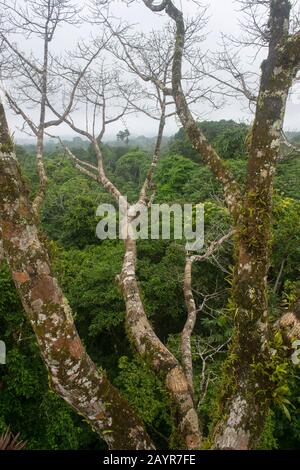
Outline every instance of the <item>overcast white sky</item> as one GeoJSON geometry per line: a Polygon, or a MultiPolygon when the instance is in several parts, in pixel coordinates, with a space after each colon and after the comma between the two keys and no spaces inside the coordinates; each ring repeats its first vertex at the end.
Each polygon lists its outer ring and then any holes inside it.
{"type": "MultiPolygon", "coordinates": [[[[220,51],[221,33],[233,34],[238,37],[241,32],[238,20],[241,14],[238,10],[238,3],[234,0],[207,0],[206,2],[209,6],[209,21],[207,29],[208,33],[207,39],[203,44],[203,50],[220,51]]],[[[165,22],[165,16],[152,13],[146,8],[141,1],[135,1],[129,8],[123,0],[115,1],[114,14],[130,23],[136,23],[138,29],[145,31],[157,28],[165,22]]],[[[206,103],[199,103],[197,111],[201,111],[202,118],[211,120],[228,119],[251,122],[252,116],[245,101],[231,99],[222,109],[212,110],[206,103]]],[[[110,127],[107,132],[108,137],[114,136],[122,128],[126,125],[132,134],[149,136],[155,134],[156,126],[155,122],[143,116],[127,116],[123,123],[118,122],[110,127]]],[[[87,38],[90,33],[90,27],[86,24],[75,29],[69,26],[60,30],[52,47],[58,52],[74,49],[78,38],[83,37],[87,38]]],[[[289,130],[300,130],[299,118],[300,114],[300,88],[289,102],[286,115],[285,128],[289,130]]],[[[193,0],[176,0],[177,5],[182,7],[185,14],[192,16],[197,12],[197,6],[193,0]]],[[[10,113],[9,117],[10,125],[14,130],[17,138],[24,137],[17,128],[20,127],[20,121],[10,113]]],[[[29,52],[32,47],[36,52],[40,44],[36,41],[22,41],[22,49],[29,52]]],[[[167,125],[166,134],[172,134],[178,130],[179,125],[173,118],[167,125]]],[[[245,69],[253,69],[250,50],[243,58],[245,69]]],[[[62,135],[72,135],[71,131],[63,125],[58,133],[62,135]]],[[[254,70],[259,71],[257,63],[254,70]]],[[[84,116],[78,116],[79,121],[84,116]]],[[[37,114],[33,110],[33,116],[37,114]]],[[[80,4],[85,3],[81,0],[80,4]]],[[[17,0],[21,2],[25,0],[17,0]]]]}

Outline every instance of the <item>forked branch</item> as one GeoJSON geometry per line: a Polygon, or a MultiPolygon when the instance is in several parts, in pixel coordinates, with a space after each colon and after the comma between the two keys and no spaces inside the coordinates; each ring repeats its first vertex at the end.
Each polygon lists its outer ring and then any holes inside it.
{"type": "Polygon", "coordinates": [[[206,299],[204,299],[201,307],[197,309],[192,287],[192,267],[194,262],[202,262],[208,259],[227,241],[234,235],[234,230],[231,231],[219,239],[211,243],[205,253],[202,255],[187,256],[185,265],[184,284],[184,295],[187,312],[187,319],[181,335],[181,343],[182,363],[188,382],[191,394],[194,399],[193,370],[191,339],[196,323],[198,312],[203,310],[206,299]]]}

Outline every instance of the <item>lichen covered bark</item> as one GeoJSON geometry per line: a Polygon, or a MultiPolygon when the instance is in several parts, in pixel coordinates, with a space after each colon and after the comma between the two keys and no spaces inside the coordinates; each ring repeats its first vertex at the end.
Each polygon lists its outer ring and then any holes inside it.
{"type": "Polygon", "coordinates": [[[276,324],[276,325],[281,331],[286,341],[290,344],[296,340],[300,340],[300,299],[298,299],[293,308],[282,316],[276,324]]]}
{"type": "Polygon", "coordinates": [[[185,266],[184,283],[184,295],[186,308],[188,313],[186,322],[182,331],[181,338],[181,344],[182,362],[183,366],[187,379],[191,395],[194,399],[193,369],[191,339],[192,334],[195,327],[197,316],[197,310],[195,301],[194,296],[192,290],[192,259],[189,257],[187,257],[185,266]]]}
{"type": "Polygon", "coordinates": [[[37,139],[37,152],[36,157],[37,165],[37,169],[39,177],[39,188],[32,204],[32,209],[37,219],[39,218],[39,211],[45,197],[48,180],[44,164],[44,135],[46,112],[46,106],[48,86],[48,79],[49,47],[49,43],[51,40],[49,37],[48,26],[47,22],[45,28],[43,58],[43,66],[41,80],[41,90],[40,115],[39,124],[36,135],[37,139]]]}
{"type": "Polygon", "coordinates": [[[294,77],[299,69],[299,34],[289,35],[290,4],[288,0],[270,0],[269,38],[269,51],[267,59],[263,62],[260,88],[255,117],[248,144],[249,160],[245,195],[242,196],[240,188],[232,176],[226,165],[201,133],[189,109],[182,87],[182,64],[185,41],[185,25],[182,13],[171,0],[164,0],[159,4],[149,0],[144,0],[145,5],[153,11],[164,11],[174,22],[176,27],[172,77],[172,90],[179,118],[193,145],[215,176],[223,185],[225,200],[234,218],[236,235],[236,265],[233,282],[232,296],[233,304],[232,312],[235,323],[235,332],[229,356],[224,369],[224,379],[220,396],[218,414],[212,436],[212,447],[219,449],[247,449],[255,447],[262,431],[267,413],[273,385],[267,380],[264,372],[270,359],[268,344],[270,333],[268,325],[267,278],[268,273],[273,182],[288,93],[294,77]]]}
{"type": "Polygon", "coordinates": [[[34,216],[12,147],[8,150],[9,136],[3,107],[0,103],[0,133],[2,140],[2,149],[0,153],[0,226],[4,252],[25,311],[35,333],[40,351],[48,370],[52,387],[59,395],[90,423],[93,428],[106,442],[110,449],[152,449],[153,445],[142,424],[126,401],[110,383],[101,369],[97,368],[88,355],[78,335],[69,305],[52,273],[47,251],[40,239],[34,216]]]}
{"type": "Polygon", "coordinates": [[[288,93],[296,72],[292,59],[284,53],[282,47],[288,38],[289,28],[290,4],[284,0],[273,0],[271,4],[270,17],[270,41],[268,58],[263,62],[260,89],[255,118],[249,141],[249,159],[247,177],[246,192],[238,224],[237,265],[235,270],[232,294],[235,306],[234,314],[236,329],[230,356],[226,365],[228,374],[221,399],[220,412],[222,416],[216,426],[214,433],[214,447],[221,449],[238,449],[255,448],[264,424],[267,413],[273,385],[269,383],[263,370],[267,370],[268,363],[271,359],[268,349],[270,334],[268,322],[267,277],[269,267],[270,233],[274,174],[280,146],[280,139],[288,93]]]}
{"type": "Polygon", "coordinates": [[[241,193],[239,185],[235,180],[225,161],[222,160],[216,151],[206,138],[199,127],[190,110],[184,93],[182,89],[182,66],[185,37],[185,26],[182,12],[176,8],[172,1],[165,1],[165,7],[166,13],[172,18],[176,25],[176,32],[172,72],[172,91],[178,116],[193,146],[199,153],[202,159],[207,165],[217,179],[223,186],[225,200],[230,211],[235,216],[239,208],[241,193]]]}
{"type": "Polygon", "coordinates": [[[145,358],[149,365],[161,379],[164,383],[176,411],[174,413],[177,417],[178,433],[178,437],[182,447],[189,449],[199,449],[202,438],[197,414],[190,391],[187,378],[180,364],[155,334],[146,314],[141,298],[140,290],[136,277],[136,241],[129,238],[125,242],[125,254],[123,266],[120,277],[120,281],[126,306],[126,325],[129,336],[140,355],[145,358]]]}

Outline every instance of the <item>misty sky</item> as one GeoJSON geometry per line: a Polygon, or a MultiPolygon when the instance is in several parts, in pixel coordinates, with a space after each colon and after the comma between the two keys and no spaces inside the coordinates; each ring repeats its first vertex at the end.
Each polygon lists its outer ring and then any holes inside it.
{"type": "MultiPolygon", "coordinates": [[[[221,33],[239,36],[241,32],[238,20],[241,16],[238,3],[234,0],[208,0],[210,18],[207,27],[208,36],[202,47],[204,51],[220,51],[221,33]]],[[[122,0],[115,1],[113,12],[116,16],[130,23],[135,23],[138,30],[145,31],[162,27],[165,21],[165,16],[152,13],[139,1],[133,2],[129,8],[122,0]]],[[[245,100],[230,99],[222,109],[214,110],[206,103],[197,103],[197,114],[201,114],[201,119],[217,120],[222,119],[233,119],[237,121],[251,122],[252,115],[245,100]]],[[[135,116],[130,114],[121,122],[111,125],[107,131],[107,137],[111,138],[121,129],[127,126],[132,135],[143,135],[150,136],[155,134],[157,124],[143,115],[135,116]]],[[[91,27],[86,24],[76,28],[69,26],[60,29],[53,47],[55,51],[63,53],[67,50],[71,50],[75,48],[77,40],[82,37],[87,39],[91,32],[91,27]]],[[[286,130],[300,130],[299,118],[300,102],[300,86],[288,102],[285,124],[286,130]]],[[[243,68],[259,72],[259,64],[263,56],[259,55],[259,60],[253,64],[253,51],[248,50],[243,57],[243,68]]],[[[177,0],[176,4],[182,7],[184,14],[194,16],[198,7],[193,0],[177,0]]],[[[32,48],[36,53],[41,45],[37,40],[31,41],[23,41],[19,36],[18,40],[23,50],[29,52],[32,48]]],[[[19,120],[9,112],[10,126],[15,132],[17,138],[24,137],[17,128],[22,126],[19,120]]],[[[180,125],[174,118],[167,123],[166,134],[170,135],[177,131],[180,125]]],[[[61,135],[74,135],[66,125],[55,131],[61,135]]],[[[80,124],[84,119],[84,114],[77,114],[76,118],[80,124]]],[[[37,113],[32,109],[31,114],[36,119],[37,113]]]]}

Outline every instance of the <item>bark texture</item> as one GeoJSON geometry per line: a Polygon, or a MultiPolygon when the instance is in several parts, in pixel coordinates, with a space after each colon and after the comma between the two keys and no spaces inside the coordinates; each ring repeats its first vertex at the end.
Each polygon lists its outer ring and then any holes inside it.
{"type": "Polygon", "coordinates": [[[191,342],[191,338],[196,324],[198,312],[203,309],[206,300],[204,299],[201,308],[197,309],[192,287],[192,268],[194,262],[202,262],[210,258],[214,252],[218,250],[222,244],[229,240],[233,236],[234,232],[232,229],[230,232],[223,236],[218,240],[216,240],[209,245],[206,251],[203,255],[199,255],[187,256],[185,265],[184,282],[183,290],[187,312],[187,319],[181,334],[181,342],[182,364],[188,381],[190,392],[195,401],[193,378],[193,363],[191,342]]]}
{"type": "MultiPolygon", "coordinates": [[[[173,416],[176,429],[176,444],[182,448],[195,449],[200,447],[202,437],[197,414],[186,376],[180,364],[160,340],[155,333],[149,321],[144,307],[136,274],[136,264],[137,260],[136,241],[128,235],[125,241],[125,253],[122,271],[119,278],[126,307],[126,322],[127,332],[130,340],[140,355],[144,358],[155,373],[160,377],[166,388],[174,405],[175,410],[173,416]]],[[[95,151],[97,162],[97,167],[80,160],[66,147],[67,153],[80,171],[99,182],[114,198],[118,202],[122,204],[124,210],[133,211],[134,207],[128,204],[124,196],[106,175],[99,140],[86,132],[82,131],[67,119],[66,121],[73,130],[80,133],[84,132],[91,142],[95,151]]],[[[146,206],[151,204],[148,194],[151,188],[154,172],[158,162],[165,123],[165,97],[161,109],[161,115],[155,149],[151,164],[144,183],[141,189],[137,204],[146,206]]],[[[128,215],[127,229],[135,216],[128,215]]]]}
{"type": "Polygon", "coordinates": [[[300,340],[300,298],[296,303],[292,311],[290,311],[283,315],[277,323],[276,326],[280,329],[289,345],[296,340],[300,340]]]}
{"type": "Polygon", "coordinates": [[[191,395],[194,400],[193,368],[192,353],[191,342],[191,338],[193,331],[195,327],[197,316],[197,310],[195,301],[192,290],[192,262],[191,258],[187,258],[185,266],[184,285],[184,292],[185,302],[188,314],[186,322],[181,335],[181,342],[182,362],[183,366],[187,379],[191,395]]]}
{"type": "Polygon", "coordinates": [[[151,367],[163,381],[175,408],[176,421],[178,425],[178,445],[188,449],[198,449],[201,444],[202,435],[199,426],[199,422],[197,414],[190,391],[188,381],[183,369],[177,360],[155,334],[146,314],[136,276],[136,244],[135,240],[127,239],[125,242],[125,254],[123,266],[120,277],[120,281],[126,306],[126,326],[129,337],[135,346],[140,355],[145,358],[151,367]]]}
{"type": "MultiPolygon", "coordinates": [[[[172,72],[172,91],[177,111],[178,116],[193,146],[199,153],[202,159],[208,166],[216,178],[223,186],[225,199],[229,209],[234,215],[237,212],[241,195],[239,186],[226,164],[220,157],[201,131],[190,110],[189,106],[182,88],[182,67],[185,38],[185,26],[182,12],[176,8],[174,4],[170,1],[164,2],[166,12],[176,25],[176,32],[172,72]]],[[[145,2],[149,7],[150,2],[145,2]]]]}
{"type": "Polygon", "coordinates": [[[284,53],[282,48],[286,42],[289,32],[290,5],[288,1],[275,0],[271,1],[270,19],[270,38],[268,58],[263,62],[260,88],[255,117],[248,145],[249,158],[246,189],[243,205],[238,224],[238,256],[233,285],[233,297],[236,307],[235,315],[236,332],[228,365],[229,380],[221,401],[221,414],[229,417],[218,422],[214,437],[215,447],[222,449],[238,449],[255,448],[263,428],[272,392],[272,386],[261,371],[261,367],[266,370],[271,359],[268,349],[268,340],[270,336],[268,321],[267,276],[269,267],[270,247],[270,234],[274,175],[280,148],[281,132],[286,106],[287,96],[296,72],[290,57],[284,53]],[[263,392],[258,395],[257,390],[263,392]]]}
{"type": "MultiPolygon", "coordinates": [[[[257,100],[255,119],[248,140],[249,160],[245,195],[244,195],[225,164],[200,131],[191,113],[182,88],[182,66],[185,41],[185,25],[182,13],[171,0],[162,0],[160,4],[149,0],[144,0],[145,5],[154,12],[163,11],[174,21],[176,27],[172,79],[172,91],[179,118],[193,145],[215,176],[223,185],[225,200],[234,219],[236,235],[236,264],[233,282],[232,294],[234,309],[235,333],[228,360],[224,372],[224,380],[219,402],[219,413],[211,439],[211,446],[217,449],[244,449],[255,448],[262,432],[274,384],[270,383],[262,369],[267,370],[270,357],[268,346],[270,331],[268,324],[267,280],[269,264],[270,232],[273,184],[276,162],[279,156],[280,142],[288,92],[299,68],[299,33],[289,35],[290,14],[291,6],[288,0],[270,0],[270,16],[268,25],[269,46],[267,59],[263,62],[259,95],[257,100]]],[[[190,310],[194,309],[191,303],[190,310]]]]}
{"type": "Polygon", "coordinates": [[[40,117],[39,124],[36,135],[37,139],[37,152],[36,157],[37,163],[37,167],[39,178],[39,188],[32,205],[32,209],[38,219],[40,208],[45,197],[47,184],[48,180],[44,165],[44,129],[46,114],[46,105],[48,82],[48,73],[49,51],[49,41],[47,28],[45,32],[44,43],[44,49],[43,68],[41,80],[41,96],[40,117]]]}
{"type": "Polygon", "coordinates": [[[0,158],[0,189],[1,193],[0,206],[1,222],[0,222],[4,253],[8,263],[25,311],[35,333],[39,348],[48,370],[53,389],[80,414],[86,419],[111,449],[152,449],[153,445],[143,426],[127,402],[109,382],[104,372],[97,368],[88,355],[82,344],[73,321],[71,309],[52,273],[47,251],[40,239],[33,212],[28,200],[28,195],[22,179],[9,134],[3,107],[0,103],[0,135],[1,139],[0,158]]]}

